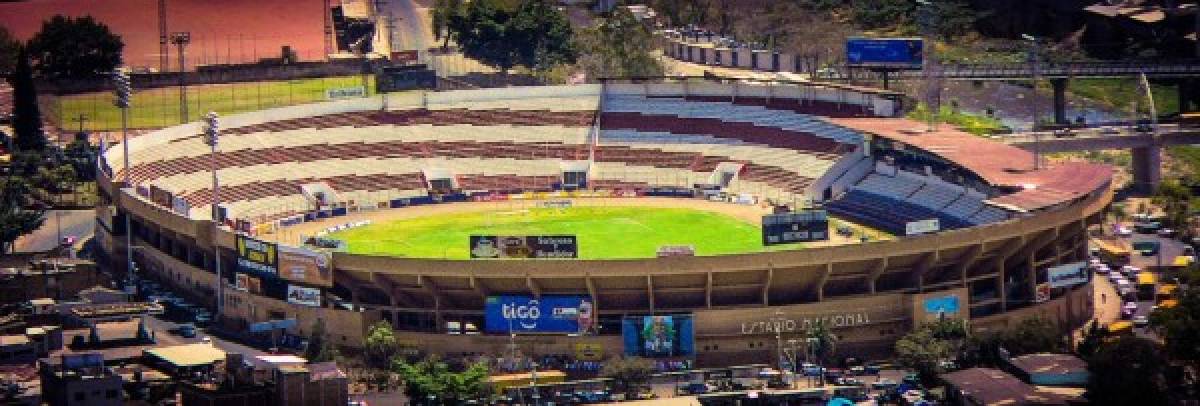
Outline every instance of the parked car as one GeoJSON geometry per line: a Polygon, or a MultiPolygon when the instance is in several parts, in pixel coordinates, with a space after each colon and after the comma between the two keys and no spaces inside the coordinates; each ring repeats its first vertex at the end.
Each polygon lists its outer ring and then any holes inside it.
{"type": "Polygon", "coordinates": [[[1174,237],[1176,233],[1175,230],[1168,228],[1163,228],[1159,230],[1158,230],[1157,234],[1161,237],[1170,238],[1174,237]]]}
{"type": "Polygon", "coordinates": [[[1137,327],[1144,327],[1148,326],[1149,322],[1148,317],[1144,315],[1139,315],[1132,318],[1133,324],[1137,327]]]}
{"type": "Polygon", "coordinates": [[[188,323],[177,325],[177,327],[174,330],[175,334],[185,338],[193,338],[197,336],[197,331],[195,325],[188,323]]]}

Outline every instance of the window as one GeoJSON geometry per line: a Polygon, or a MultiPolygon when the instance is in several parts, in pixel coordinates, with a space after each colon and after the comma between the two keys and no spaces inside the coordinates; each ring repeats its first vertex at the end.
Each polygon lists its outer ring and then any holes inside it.
{"type": "Polygon", "coordinates": [[[110,399],[114,399],[118,397],[118,391],[116,390],[107,390],[105,394],[106,398],[110,399]]]}
{"type": "Polygon", "coordinates": [[[81,402],[85,401],[86,399],[86,393],[84,392],[76,392],[74,395],[75,400],[81,402]]]}

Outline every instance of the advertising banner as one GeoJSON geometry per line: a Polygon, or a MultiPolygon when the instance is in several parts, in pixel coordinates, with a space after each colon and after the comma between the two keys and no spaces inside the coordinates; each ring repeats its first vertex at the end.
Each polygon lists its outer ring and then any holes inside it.
{"type": "Polygon", "coordinates": [[[947,295],[943,296],[938,296],[926,297],[923,302],[923,308],[926,315],[937,319],[941,319],[958,316],[960,309],[959,297],[955,295],[947,295]]]}
{"type": "Polygon", "coordinates": [[[179,196],[172,196],[172,202],[171,207],[173,212],[182,216],[188,216],[190,211],[190,206],[186,199],[179,196]]]}
{"type": "Polygon", "coordinates": [[[293,285],[288,285],[287,302],[294,304],[316,307],[321,307],[321,293],[320,289],[293,285]]]}
{"type": "Polygon", "coordinates": [[[586,361],[602,361],[604,357],[603,345],[599,343],[575,343],[575,356],[577,360],[586,361]]]}
{"type": "Polygon", "coordinates": [[[1057,288],[1068,287],[1085,283],[1089,280],[1089,274],[1087,270],[1085,262],[1077,262],[1049,268],[1047,272],[1050,287],[1057,288]]]}
{"type": "Polygon", "coordinates": [[[1049,283],[1041,283],[1036,285],[1035,290],[1034,302],[1039,303],[1045,302],[1049,300],[1051,296],[1051,287],[1049,283]]]}
{"type": "Polygon", "coordinates": [[[236,254],[239,271],[273,275],[278,275],[277,260],[277,244],[262,241],[242,235],[238,235],[236,239],[236,254]]]}
{"type": "Polygon", "coordinates": [[[906,235],[916,235],[936,232],[940,230],[940,223],[938,219],[934,218],[934,219],[919,220],[906,223],[906,235]]]}
{"type": "Polygon", "coordinates": [[[490,333],[552,333],[587,334],[595,332],[595,308],[589,297],[569,295],[546,295],[539,298],[520,295],[488,296],[485,306],[485,330],[490,333]]]}
{"type": "Polygon", "coordinates": [[[326,100],[333,100],[351,98],[360,98],[366,96],[366,89],[361,86],[354,86],[356,87],[331,88],[326,90],[326,100]]]}
{"type": "Polygon", "coordinates": [[[690,356],[694,354],[694,331],[692,317],[688,315],[661,315],[657,316],[641,316],[627,317],[623,320],[622,329],[625,355],[636,356],[654,358],[690,356]]]}
{"type": "Polygon", "coordinates": [[[278,246],[278,264],[279,276],[283,279],[295,282],[324,287],[332,287],[333,283],[329,257],[324,253],[305,249],[285,246],[278,246]]]}
{"type": "Polygon", "coordinates": [[[766,215],[762,217],[762,230],[763,246],[799,242],[828,240],[828,213],[824,210],[805,210],[791,213],[783,213],[766,215]]]}
{"type": "Polygon", "coordinates": [[[846,65],[862,67],[887,67],[901,69],[921,69],[923,61],[923,41],[918,38],[849,38],[846,43],[846,65]]]}
{"type": "Polygon", "coordinates": [[[686,256],[688,257],[695,256],[695,250],[693,245],[665,245],[659,247],[657,251],[657,257],[661,258],[665,257],[686,256]]]}
{"type": "Polygon", "coordinates": [[[483,236],[473,235],[469,237],[471,258],[496,259],[532,258],[544,259],[565,258],[578,258],[578,247],[576,236],[572,235],[528,236],[483,236]]]}
{"type": "Polygon", "coordinates": [[[235,277],[235,289],[251,293],[258,294],[262,294],[261,280],[257,277],[244,273],[237,273],[235,277]]]}

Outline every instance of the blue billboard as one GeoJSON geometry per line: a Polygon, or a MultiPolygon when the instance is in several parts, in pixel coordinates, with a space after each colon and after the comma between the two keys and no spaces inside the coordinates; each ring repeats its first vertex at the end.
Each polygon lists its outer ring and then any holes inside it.
{"type": "Polygon", "coordinates": [[[923,40],[916,38],[849,38],[846,43],[846,56],[847,64],[851,66],[870,67],[886,67],[906,69],[920,69],[923,61],[923,40]]]}
{"type": "Polygon", "coordinates": [[[587,334],[594,331],[596,318],[593,304],[588,296],[560,295],[544,295],[539,298],[521,295],[505,295],[503,296],[488,296],[485,305],[485,331],[491,333],[552,333],[587,334]]]}
{"type": "Polygon", "coordinates": [[[691,315],[660,315],[656,316],[644,316],[626,317],[623,321],[622,330],[625,355],[653,358],[674,357],[685,357],[694,355],[694,334],[693,321],[691,315]]]}

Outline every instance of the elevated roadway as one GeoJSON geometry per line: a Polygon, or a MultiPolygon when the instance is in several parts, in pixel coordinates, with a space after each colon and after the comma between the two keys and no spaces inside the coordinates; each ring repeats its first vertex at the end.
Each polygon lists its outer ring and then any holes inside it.
{"type": "Polygon", "coordinates": [[[1178,125],[1160,125],[1157,132],[1141,131],[1131,127],[1119,128],[1114,127],[1072,130],[1068,133],[1040,132],[1008,135],[1001,138],[1003,142],[1038,153],[1051,153],[1119,149],[1128,149],[1132,151],[1132,163],[1135,186],[1152,191],[1161,181],[1161,156],[1163,147],[1174,145],[1200,145],[1200,127],[1182,127],[1178,125]]]}

